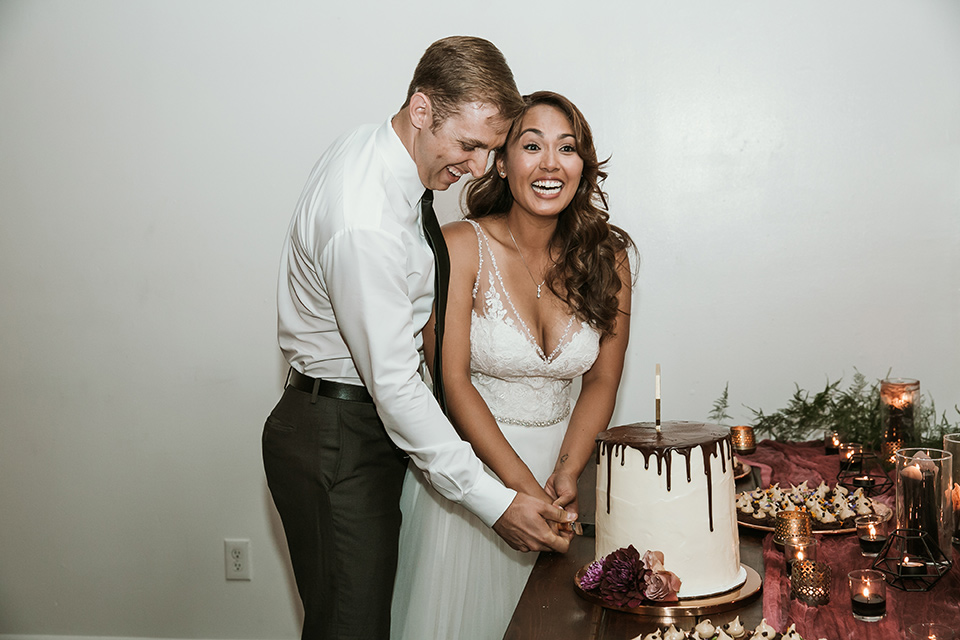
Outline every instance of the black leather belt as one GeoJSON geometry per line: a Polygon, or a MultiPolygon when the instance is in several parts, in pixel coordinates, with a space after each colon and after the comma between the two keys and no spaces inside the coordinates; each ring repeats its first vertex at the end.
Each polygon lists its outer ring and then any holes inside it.
{"type": "Polygon", "coordinates": [[[373,399],[365,387],[309,377],[291,368],[288,377],[286,386],[311,394],[314,400],[317,395],[331,398],[354,402],[359,402],[373,404],[373,399]]]}

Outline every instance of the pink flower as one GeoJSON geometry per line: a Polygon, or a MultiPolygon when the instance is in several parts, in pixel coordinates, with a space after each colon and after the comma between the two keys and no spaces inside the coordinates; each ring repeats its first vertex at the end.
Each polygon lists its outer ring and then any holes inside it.
{"type": "Polygon", "coordinates": [[[664,554],[660,551],[653,551],[647,550],[643,556],[642,561],[644,569],[648,571],[664,571],[664,554]]]}
{"type": "Polygon", "coordinates": [[[677,594],[681,586],[681,581],[674,573],[667,571],[661,570],[648,572],[644,578],[646,585],[644,592],[644,596],[650,600],[659,601],[678,601],[677,594]]]}

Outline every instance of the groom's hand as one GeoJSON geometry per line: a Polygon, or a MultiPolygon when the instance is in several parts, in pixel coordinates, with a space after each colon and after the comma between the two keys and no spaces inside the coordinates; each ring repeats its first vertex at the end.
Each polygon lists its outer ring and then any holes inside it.
{"type": "Polygon", "coordinates": [[[494,531],[513,548],[520,551],[553,551],[564,553],[569,549],[570,536],[562,536],[557,533],[556,526],[550,523],[568,523],[576,520],[576,514],[570,513],[558,506],[549,504],[523,493],[518,492],[512,503],[493,526],[494,531]]]}

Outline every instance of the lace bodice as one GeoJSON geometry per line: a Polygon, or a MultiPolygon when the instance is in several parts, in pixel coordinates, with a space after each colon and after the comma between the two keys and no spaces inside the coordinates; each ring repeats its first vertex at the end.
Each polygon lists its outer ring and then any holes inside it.
{"type": "Polygon", "coordinates": [[[470,220],[478,236],[479,267],[473,291],[474,305],[471,324],[471,376],[473,382],[498,422],[535,427],[556,424],[570,414],[570,388],[572,380],[589,370],[599,353],[599,332],[588,324],[570,316],[561,338],[549,354],[545,353],[514,306],[505,287],[488,238],[478,223],[470,220]]]}

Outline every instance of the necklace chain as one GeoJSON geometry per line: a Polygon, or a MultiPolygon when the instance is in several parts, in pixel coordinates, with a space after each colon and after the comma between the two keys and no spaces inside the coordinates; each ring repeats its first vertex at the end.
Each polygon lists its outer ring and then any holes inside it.
{"type": "Polygon", "coordinates": [[[541,299],[541,288],[545,282],[545,278],[538,284],[520,249],[510,228],[509,223],[506,223],[509,234],[517,250],[526,269],[537,289],[537,298],[541,299]]]}

